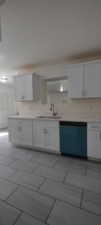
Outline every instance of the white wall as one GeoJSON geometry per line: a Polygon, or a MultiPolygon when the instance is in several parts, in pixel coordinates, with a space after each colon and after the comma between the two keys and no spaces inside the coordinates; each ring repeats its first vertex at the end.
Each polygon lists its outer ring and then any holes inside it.
{"type": "Polygon", "coordinates": [[[0,83],[0,128],[6,128],[8,125],[8,116],[14,114],[16,110],[16,106],[14,98],[14,94],[13,87],[14,86],[5,84],[0,83]]]}

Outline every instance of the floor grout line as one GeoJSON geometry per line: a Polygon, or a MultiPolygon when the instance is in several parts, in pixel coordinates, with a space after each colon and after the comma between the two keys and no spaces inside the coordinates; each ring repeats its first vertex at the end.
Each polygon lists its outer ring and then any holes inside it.
{"type": "Polygon", "coordinates": [[[11,225],[16,225],[16,224],[19,220],[21,217],[23,213],[24,212],[20,212],[18,216],[14,222],[15,223],[11,225]]]}
{"type": "Polygon", "coordinates": [[[54,201],[51,208],[50,207],[49,213],[45,221],[46,224],[48,220],[48,218],[49,218],[54,207],[56,203],[56,200],[54,200],[54,201]]]}
{"type": "MultiPolygon", "coordinates": [[[[12,177],[12,174],[9,178],[5,177],[0,177],[0,179],[5,180],[12,184],[16,184],[17,186],[10,194],[6,199],[7,200],[0,200],[10,206],[19,211],[19,215],[17,216],[16,220],[13,225],[16,225],[17,221],[19,220],[21,215],[24,213],[28,214],[28,215],[37,220],[41,222],[40,219],[36,218],[36,217],[31,215],[29,211],[29,213],[27,213],[24,211],[17,208],[9,202],[9,198],[20,188],[25,188],[26,190],[30,190],[34,192],[38,193],[42,196],[46,196],[54,201],[53,202],[53,203],[49,209],[49,213],[46,219],[45,220],[46,225],[48,220],[48,219],[51,214],[51,213],[54,208],[56,201],[62,202],[69,205],[73,206],[74,208],[78,208],[83,211],[86,212],[87,212],[91,215],[94,215],[99,216],[98,214],[89,210],[85,207],[84,209],[83,205],[84,195],[86,190],[90,192],[95,192],[89,189],[89,186],[86,185],[88,188],[83,187],[84,185],[81,187],[79,187],[68,182],[69,183],[65,183],[66,177],[68,176],[69,172],[64,170],[64,176],[63,181],[58,181],[53,178],[49,177],[42,176],[35,174],[35,172],[39,167],[43,166],[47,168],[54,169],[55,171],[55,167],[58,171],[58,167],[57,169],[56,166],[61,158],[61,156],[55,160],[55,158],[52,166],[49,166],[47,165],[49,160],[46,156],[46,160],[47,164],[41,163],[41,160],[39,163],[37,159],[35,159],[35,163],[37,164],[36,168],[34,168],[30,173],[29,171],[19,170],[15,168],[12,168],[12,165],[15,162],[21,160],[18,158],[14,159],[11,163],[12,164],[7,165],[2,164],[2,162],[1,161],[0,165],[10,169],[15,170],[13,176],[17,172],[22,173],[20,172],[25,172],[27,176],[28,175],[35,175],[35,176],[44,178],[43,182],[37,187],[38,186],[33,185],[31,189],[31,187],[29,184],[28,187],[26,183],[25,187],[23,184],[19,184],[10,180],[10,177],[12,177]],[[77,195],[77,201],[70,199],[70,201],[69,202],[69,198],[65,201],[66,200],[61,200],[51,195],[47,194],[41,192],[41,188],[47,180],[62,184],[66,186],[66,185],[70,184],[70,185],[78,188],[81,189],[81,193],[80,198],[77,195]],[[78,203],[80,199],[80,205],[78,203]],[[36,189],[33,188],[35,187],[36,189]]],[[[85,169],[84,174],[86,177],[87,175],[87,173],[88,169],[92,170],[92,168],[98,169],[97,164],[93,164],[93,162],[91,165],[84,163],[77,161],[76,162],[78,166],[80,162],[82,166],[83,164],[85,169]]],[[[24,160],[27,162],[32,163],[34,164],[33,159],[29,154],[28,159],[26,156],[24,160]],[[30,157],[30,161],[29,159],[30,157]]],[[[72,167],[73,163],[71,160],[70,166],[72,167]]],[[[62,171],[61,166],[59,171],[62,171]]],[[[4,157],[7,158],[7,157],[3,154],[4,157]]],[[[62,164],[60,163],[62,166],[63,164],[62,162],[62,164]]],[[[83,174],[79,174],[82,176],[83,174]]],[[[60,197],[59,194],[58,197],[60,197]]],[[[9,154],[9,149],[8,152],[9,154]]],[[[44,161],[43,158],[42,160],[44,161]]],[[[95,211],[97,212],[96,209],[95,211]]],[[[82,172],[81,170],[80,172],[82,172]]],[[[28,152],[27,153],[28,155],[28,152]]],[[[40,153],[39,154],[40,156],[40,153]]],[[[74,161],[75,163],[75,160],[74,161]]],[[[65,168],[65,165],[64,166],[65,168]]],[[[92,173],[93,175],[93,172],[92,173]]],[[[74,174],[75,176],[75,173],[74,174]]],[[[72,174],[71,175],[72,177],[72,174]]]]}
{"type": "Polygon", "coordinates": [[[15,193],[17,193],[15,192],[19,189],[19,185],[17,185],[17,186],[9,195],[5,200],[5,202],[8,201],[11,196],[15,193]]]}
{"type": "Polygon", "coordinates": [[[80,204],[80,208],[81,208],[83,200],[84,194],[84,189],[81,190],[81,195],[80,204]]]}

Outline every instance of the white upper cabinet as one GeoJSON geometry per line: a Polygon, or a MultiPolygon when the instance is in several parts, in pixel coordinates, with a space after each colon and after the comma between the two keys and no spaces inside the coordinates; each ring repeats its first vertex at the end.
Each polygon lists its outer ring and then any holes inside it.
{"type": "Polygon", "coordinates": [[[37,101],[39,100],[43,102],[41,103],[46,103],[46,96],[45,81],[40,78],[40,76],[35,74],[27,75],[16,76],[15,79],[15,93],[16,101],[37,101]],[[43,89],[43,93],[42,91],[43,89]]]}
{"type": "Polygon", "coordinates": [[[16,101],[29,101],[36,100],[36,88],[34,88],[34,82],[36,82],[36,77],[32,75],[22,75],[20,76],[16,76],[15,79],[15,93],[16,101]]]}
{"type": "Polygon", "coordinates": [[[67,75],[69,74],[70,87],[69,90],[69,97],[74,99],[78,98],[101,98],[101,62],[94,62],[92,63],[87,63],[74,65],[70,66],[72,67],[67,69],[67,75]]]}
{"type": "Polygon", "coordinates": [[[17,101],[25,100],[24,99],[24,91],[25,93],[24,88],[24,76],[20,76],[20,79],[17,75],[14,79],[15,95],[15,97],[17,101]]]}
{"type": "Polygon", "coordinates": [[[89,98],[97,98],[101,97],[101,63],[88,63],[90,64],[85,64],[85,89],[86,97],[89,98]]]}
{"type": "Polygon", "coordinates": [[[40,93],[39,94],[41,103],[44,104],[46,104],[47,100],[47,85],[45,80],[44,79],[40,79],[40,89],[39,87],[40,93]]]}
{"type": "Polygon", "coordinates": [[[29,76],[23,76],[24,80],[24,100],[28,101],[29,100],[33,100],[34,95],[32,94],[34,94],[33,91],[33,76],[31,75],[27,75],[29,76]]]}
{"type": "Polygon", "coordinates": [[[81,65],[76,65],[70,66],[72,67],[66,70],[68,70],[67,73],[69,80],[70,85],[69,90],[69,97],[72,98],[80,98],[84,97],[84,76],[83,78],[84,72],[84,66],[80,64],[81,65]]]}

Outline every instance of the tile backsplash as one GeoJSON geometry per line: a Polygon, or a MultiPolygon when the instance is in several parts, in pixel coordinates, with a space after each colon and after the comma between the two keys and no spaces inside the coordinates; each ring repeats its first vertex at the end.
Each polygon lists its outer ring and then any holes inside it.
{"type": "Polygon", "coordinates": [[[53,103],[55,104],[55,109],[58,113],[60,115],[65,119],[76,119],[95,120],[101,120],[101,99],[93,99],[73,100],[69,99],[66,95],[50,94],[52,95],[49,95],[47,100],[47,104],[41,104],[40,102],[34,103],[36,102],[22,102],[16,103],[17,105],[17,111],[22,115],[29,115],[34,116],[51,114],[50,109],[50,104],[53,103]]]}

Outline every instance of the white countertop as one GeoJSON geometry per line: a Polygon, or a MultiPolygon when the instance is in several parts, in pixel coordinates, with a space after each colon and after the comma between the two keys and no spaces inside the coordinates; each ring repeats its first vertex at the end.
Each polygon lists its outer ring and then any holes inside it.
{"type": "Polygon", "coordinates": [[[37,117],[33,116],[23,115],[15,115],[13,116],[9,116],[8,119],[35,119],[37,117]]]}
{"type": "Polygon", "coordinates": [[[52,118],[41,118],[37,116],[27,115],[13,115],[15,116],[11,116],[7,118],[16,119],[29,119],[34,120],[32,119],[42,120],[46,120],[55,121],[53,120],[58,121],[66,121],[81,122],[101,122],[101,119],[94,119],[90,118],[92,119],[88,118],[71,118],[73,117],[69,118],[71,117],[65,118],[66,117],[54,118],[56,119],[52,118]]]}

